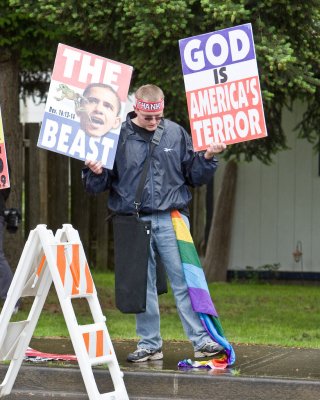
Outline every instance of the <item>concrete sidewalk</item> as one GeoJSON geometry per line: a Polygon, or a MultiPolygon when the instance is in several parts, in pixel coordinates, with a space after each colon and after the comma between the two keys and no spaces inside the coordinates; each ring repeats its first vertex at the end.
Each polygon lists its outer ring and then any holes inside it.
{"type": "MultiPolygon", "coordinates": [[[[258,377],[281,378],[311,380],[320,381],[320,350],[281,347],[271,346],[249,345],[233,345],[236,355],[236,363],[225,371],[214,372],[220,375],[243,377],[258,377]]],[[[182,371],[177,367],[178,361],[188,358],[194,359],[192,345],[188,342],[165,342],[163,347],[164,359],[156,362],[130,363],[126,361],[127,354],[136,349],[136,342],[132,341],[113,341],[113,345],[115,350],[118,361],[122,370],[131,371],[168,371],[173,372],[182,371]]],[[[30,346],[37,350],[45,352],[63,354],[74,354],[74,352],[71,341],[67,339],[38,339],[34,338],[31,342],[30,346]]],[[[191,368],[187,369],[188,374],[193,374],[214,375],[213,371],[205,369],[191,368]]]]}
{"type": "MultiPolygon", "coordinates": [[[[248,400],[299,400],[320,400],[320,350],[263,346],[234,345],[237,360],[233,366],[225,371],[193,368],[179,369],[177,365],[178,361],[188,358],[193,359],[193,352],[191,346],[188,342],[166,342],[163,348],[164,360],[141,363],[127,363],[126,358],[127,354],[136,348],[136,343],[128,341],[115,341],[113,343],[120,367],[124,374],[125,383],[130,399],[181,399],[248,400]]],[[[12,392],[7,398],[14,399],[31,399],[35,400],[47,397],[55,399],[88,399],[77,363],[66,363],[56,362],[36,364],[26,361],[20,371],[12,392]]],[[[38,351],[62,354],[74,354],[70,340],[62,339],[32,339],[30,346],[38,351]]],[[[108,387],[105,370],[97,369],[95,373],[98,386],[103,391],[112,391],[108,387]]],[[[0,367],[0,374],[2,380],[5,372],[4,367],[0,367]]]]}

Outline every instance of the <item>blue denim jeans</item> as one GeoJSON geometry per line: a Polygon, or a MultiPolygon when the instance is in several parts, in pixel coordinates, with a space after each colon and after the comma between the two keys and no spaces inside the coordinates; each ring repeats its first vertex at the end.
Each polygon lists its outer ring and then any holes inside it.
{"type": "MultiPolygon", "coordinates": [[[[137,334],[140,338],[138,345],[139,348],[145,348],[151,350],[155,350],[162,347],[162,340],[160,330],[160,317],[158,299],[156,284],[156,271],[155,250],[160,255],[162,262],[165,267],[167,274],[174,296],[178,312],[185,332],[192,344],[195,350],[199,350],[205,342],[212,342],[212,341],[202,324],[197,314],[193,311],[183,271],[180,257],[175,234],[172,223],[170,212],[157,212],[149,216],[143,216],[142,219],[152,221],[152,227],[150,253],[148,268],[147,297],[147,305],[145,313],[136,314],[136,330],[137,334]]],[[[183,217],[189,228],[189,222],[187,217],[183,217]]]]}

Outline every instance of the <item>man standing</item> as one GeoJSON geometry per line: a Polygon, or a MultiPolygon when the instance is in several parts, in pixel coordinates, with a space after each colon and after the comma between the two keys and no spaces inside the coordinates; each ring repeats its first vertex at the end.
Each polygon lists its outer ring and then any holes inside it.
{"type": "Polygon", "coordinates": [[[136,314],[136,331],[140,339],[136,350],[128,355],[128,361],[137,362],[163,359],[162,340],[160,332],[160,318],[156,282],[156,263],[155,254],[158,253],[165,268],[173,291],[177,308],[183,327],[195,350],[195,357],[204,357],[224,354],[224,348],[212,340],[201,323],[197,313],[193,311],[183,271],[170,213],[173,210],[179,210],[188,226],[188,205],[192,197],[188,186],[198,186],[208,183],[215,172],[218,162],[214,155],[221,152],[227,147],[224,143],[212,143],[205,152],[194,153],[190,136],[181,126],[163,117],[164,107],[164,95],[161,89],[154,85],[148,84],[140,87],[135,93],[136,101],[133,112],[129,113],[126,120],[122,125],[113,171],[104,169],[100,161],[86,161],[86,167],[83,171],[83,180],[86,190],[91,193],[97,193],[109,189],[110,191],[108,207],[115,213],[128,215],[136,213],[135,197],[144,163],[148,155],[150,142],[156,129],[161,122],[164,128],[161,140],[154,150],[144,187],[139,214],[141,218],[152,222],[150,252],[148,265],[147,304],[145,312],[136,314]]]}

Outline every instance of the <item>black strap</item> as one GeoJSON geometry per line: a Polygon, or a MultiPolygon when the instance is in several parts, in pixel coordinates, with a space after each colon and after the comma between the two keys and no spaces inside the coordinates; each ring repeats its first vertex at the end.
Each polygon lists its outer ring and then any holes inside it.
{"type": "Polygon", "coordinates": [[[144,164],[137,190],[134,203],[138,214],[141,203],[141,199],[144,186],[146,178],[149,168],[151,160],[151,157],[155,147],[159,144],[164,130],[164,126],[163,126],[162,122],[161,122],[154,133],[153,138],[151,141],[151,144],[149,154],[144,164]]]}

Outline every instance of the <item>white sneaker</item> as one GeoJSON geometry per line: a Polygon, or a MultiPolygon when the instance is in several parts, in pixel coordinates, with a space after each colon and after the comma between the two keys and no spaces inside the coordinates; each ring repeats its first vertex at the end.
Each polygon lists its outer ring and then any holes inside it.
{"type": "Polygon", "coordinates": [[[216,356],[220,356],[226,354],[224,348],[220,345],[214,342],[206,342],[199,350],[195,351],[194,357],[196,358],[200,358],[216,356]]]}

